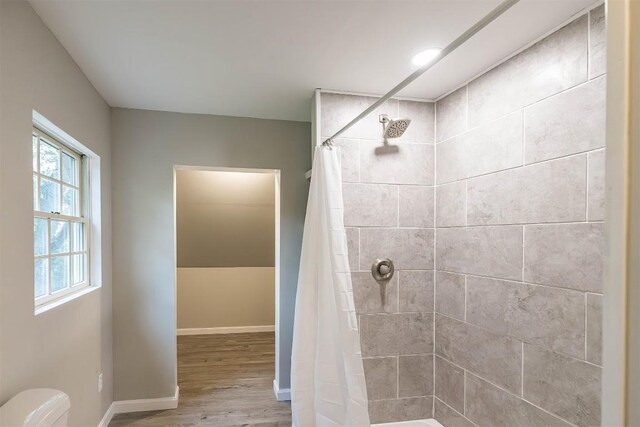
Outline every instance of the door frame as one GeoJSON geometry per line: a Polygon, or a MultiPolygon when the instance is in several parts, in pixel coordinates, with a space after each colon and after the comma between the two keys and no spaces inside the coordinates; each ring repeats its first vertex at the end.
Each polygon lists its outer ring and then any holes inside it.
{"type": "Polygon", "coordinates": [[[602,397],[602,426],[640,426],[640,309],[640,205],[640,84],[640,0],[606,0],[607,29],[607,126],[605,195],[606,199],[604,277],[603,356],[602,397]]]}
{"type": "MultiPolygon", "coordinates": [[[[274,176],[275,186],[275,254],[274,265],[275,275],[274,279],[275,291],[274,293],[275,303],[274,313],[275,317],[275,379],[279,378],[280,366],[279,360],[280,322],[280,281],[281,273],[280,268],[281,264],[280,249],[281,189],[281,169],[275,169],[240,168],[226,167],[194,166],[190,165],[173,165],[173,223],[174,269],[174,326],[174,346],[177,352],[177,310],[178,306],[177,293],[177,177],[177,171],[181,170],[200,171],[223,172],[251,173],[260,174],[270,174],[274,176]]],[[[178,384],[177,363],[177,354],[176,356],[174,370],[174,376],[176,385],[178,384]]]]}

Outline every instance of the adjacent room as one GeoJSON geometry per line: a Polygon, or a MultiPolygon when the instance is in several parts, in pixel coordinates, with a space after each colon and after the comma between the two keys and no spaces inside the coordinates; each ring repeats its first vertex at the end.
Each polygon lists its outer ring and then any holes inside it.
{"type": "Polygon", "coordinates": [[[246,426],[341,427],[640,427],[640,218],[640,0],[0,0],[0,427],[246,426]]]}

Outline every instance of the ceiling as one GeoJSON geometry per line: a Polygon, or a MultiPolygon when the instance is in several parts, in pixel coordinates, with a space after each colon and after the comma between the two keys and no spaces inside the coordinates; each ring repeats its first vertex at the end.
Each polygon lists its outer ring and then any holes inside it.
{"type": "MultiPolygon", "coordinates": [[[[30,0],[32,6],[74,59],[110,106],[144,109],[305,121],[310,120],[310,99],[315,88],[374,94],[383,94],[413,71],[412,56],[425,48],[445,46],[498,4],[501,0],[358,0],[152,0],[30,0]]],[[[595,0],[523,0],[403,91],[401,96],[431,99],[441,96],[511,53],[566,21],[576,13],[593,4],[595,0]]]]}

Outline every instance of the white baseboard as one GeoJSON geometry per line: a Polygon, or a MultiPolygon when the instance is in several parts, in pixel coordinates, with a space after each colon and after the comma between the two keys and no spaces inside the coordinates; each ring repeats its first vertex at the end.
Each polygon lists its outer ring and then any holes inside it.
{"type": "Polygon", "coordinates": [[[179,387],[177,387],[174,396],[169,397],[146,399],[141,399],[117,401],[112,402],[112,403],[97,427],[107,427],[114,415],[124,413],[139,412],[159,410],[176,409],[179,401],[179,387]]]}
{"type": "Polygon", "coordinates": [[[114,403],[113,401],[105,413],[97,427],[108,427],[108,426],[112,419],[115,414],[114,411],[114,403]]]}
{"type": "Polygon", "coordinates": [[[280,401],[290,401],[291,399],[291,392],[290,388],[284,389],[280,389],[277,380],[274,379],[273,384],[273,390],[277,400],[280,401]]]}
{"type": "Polygon", "coordinates": [[[275,331],[275,325],[262,325],[260,326],[250,326],[228,327],[199,328],[191,328],[177,329],[177,335],[195,335],[218,334],[244,333],[259,332],[271,332],[275,331]]]}

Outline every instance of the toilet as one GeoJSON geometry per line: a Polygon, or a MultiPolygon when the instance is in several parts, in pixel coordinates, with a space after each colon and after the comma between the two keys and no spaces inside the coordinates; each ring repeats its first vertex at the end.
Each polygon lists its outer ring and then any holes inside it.
{"type": "Polygon", "coordinates": [[[41,388],[42,389],[31,389],[21,392],[0,407],[0,427],[66,427],[68,415],[70,407],[70,400],[67,394],[57,390],[41,388]]]}

